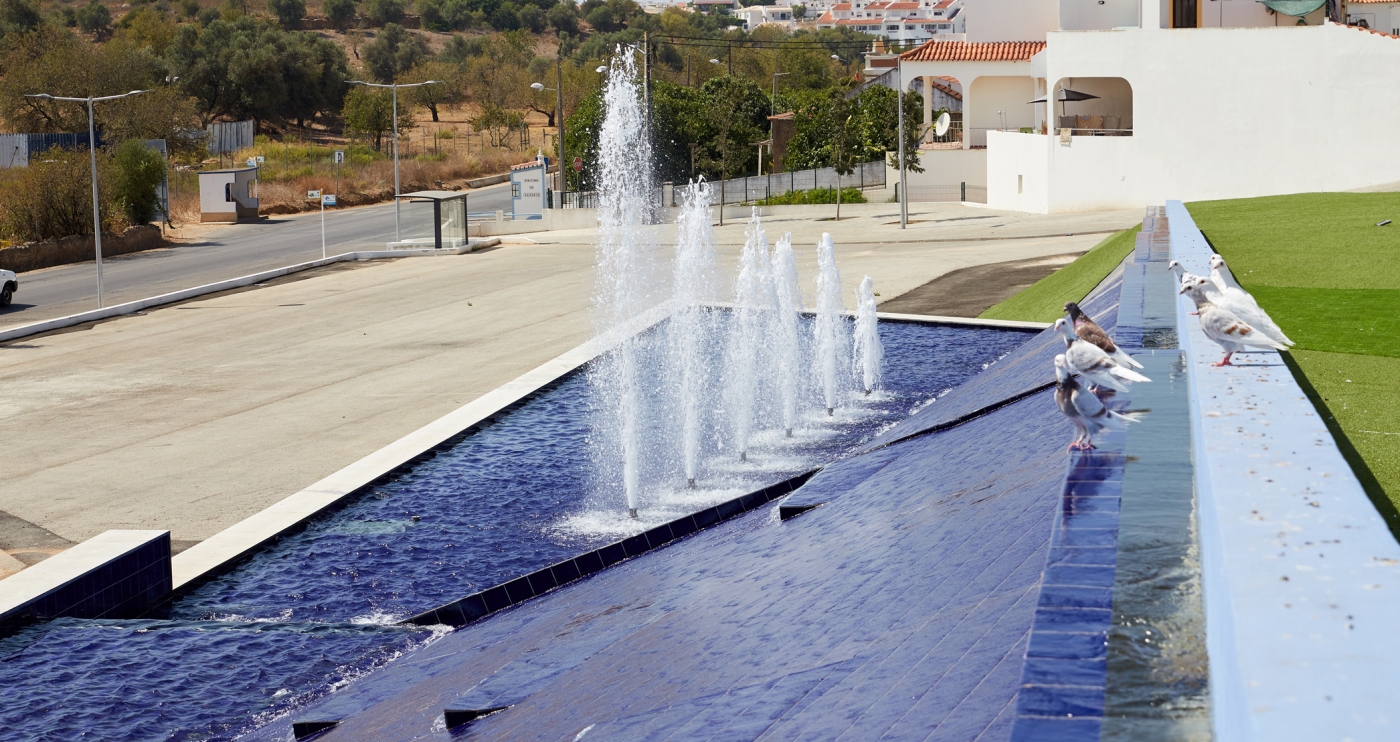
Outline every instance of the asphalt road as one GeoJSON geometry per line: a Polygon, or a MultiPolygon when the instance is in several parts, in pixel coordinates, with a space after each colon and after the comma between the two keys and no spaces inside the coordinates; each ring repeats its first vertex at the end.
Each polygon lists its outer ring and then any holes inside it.
{"type": "MultiPolygon", "coordinates": [[[[105,259],[103,277],[105,305],[116,304],[315,259],[321,257],[321,216],[317,213],[283,216],[216,229],[199,242],[105,259]]],[[[0,328],[21,325],[97,308],[95,263],[89,262],[20,274],[20,287],[11,306],[0,311],[0,328]]],[[[393,203],[358,208],[327,211],[325,219],[326,249],[330,255],[361,249],[381,249],[395,237],[393,203]]],[[[509,183],[468,192],[468,207],[471,213],[510,209],[509,183]]],[[[403,205],[404,236],[412,234],[409,203],[403,205]]]]}

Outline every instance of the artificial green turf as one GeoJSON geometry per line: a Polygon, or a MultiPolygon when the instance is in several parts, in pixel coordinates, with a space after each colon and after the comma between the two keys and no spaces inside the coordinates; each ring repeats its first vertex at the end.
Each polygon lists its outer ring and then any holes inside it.
{"type": "Polygon", "coordinates": [[[1188,209],[1199,228],[1225,258],[1242,286],[1251,291],[1261,286],[1348,289],[1400,289],[1400,193],[1355,194],[1313,193],[1273,197],[1189,203],[1188,209]],[[1376,223],[1390,218],[1396,221],[1394,225],[1377,228],[1376,223]]]}
{"type": "MultiPolygon", "coordinates": [[[[1320,413],[1337,427],[1364,462],[1364,466],[1394,506],[1400,506],[1400,358],[1393,357],[1307,351],[1294,351],[1289,354],[1317,395],[1315,401],[1320,413]]],[[[1352,461],[1365,485],[1366,476],[1352,461]]]]}
{"type": "Polygon", "coordinates": [[[1064,304],[1068,301],[1080,301],[1117,267],[1134,247],[1137,233],[1142,229],[1140,225],[1110,236],[1071,263],[983,312],[979,317],[991,319],[1050,322],[1064,315],[1064,304]]]}
{"type": "Polygon", "coordinates": [[[1286,357],[1338,439],[1338,443],[1392,528],[1400,533],[1400,365],[1400,226],[1376,226],[1388,218],[1400,223],[1400,193],[1357,194],[1317,193],[1188,204],[1188,211],[1214,248],[1225,258],[1241,286],[1250,292],[1297,345],[1286,357]]]}

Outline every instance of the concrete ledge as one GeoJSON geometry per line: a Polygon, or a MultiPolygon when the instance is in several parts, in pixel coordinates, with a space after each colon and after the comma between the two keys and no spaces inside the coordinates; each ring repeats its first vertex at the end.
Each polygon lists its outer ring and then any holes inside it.
{"type": "Polygon", "coordinates": [[[1051,323],[1016,321],[961,317],[877,312],[878,320],[901,322],[911,322],[933,324],[941,324],[1040,331],[1050,327],[1051,323]]]}
{"type": "MultiPolygon", "coordinates": [[[[1400,635],[1393,626],[1400,613],[1400,548],[1333,441],[1323,421],[1276,352],[1237,355],[1240,367],[1211,368],[1222,352],[1201,331],[1189,299],[1178,297],[1178,330],[1188,369],[1212,703],[1214,738],[1233,742],[1331,739],[1392,740],[1400,737],[1400,635]]],[[[1194,274],[1208,275],[1210,248],[1179,200],[1167,204],[1173,258],[1194,274]]]]}
{"type": "Polygon", "coordinates": [[[382,259],[406,257],[460,255],[481,247],[487,247],[499,244],[499,239],[470,241],[466,246],[453,249],[394,250],[350,252],[181,290],[121,304],[21,326],[0,330],[0,343],[71,326],[133,313],[152,307],[174,303],[205,295],[242,287],[310,269],[345,261],[382,259]]]}
{"type": "Polygon", "coordinates": [[[451,446],[472,431],[490,424],[494,416],[523,402],[619,344],[622,340],[645,330],[669,316],[673,309],[670,304],[656,307],[627,324],[575,348],[300,491],[178,554],[172,561],[175,591],[227,570],[260,547],[297,528],[316,516],[344,502],[347,498],[387,476],[397,475],[399,468],[436,455],[438,448],[451,446]]]}
{"type": "Polygon", "coordinates": [[[5,579],[0,582],[0,626],[28,620],[65,616],[84,618],[128,618],[142,613],[167,594],[171,588],[170,532],[150,530],[109,530],[5,579]]]}

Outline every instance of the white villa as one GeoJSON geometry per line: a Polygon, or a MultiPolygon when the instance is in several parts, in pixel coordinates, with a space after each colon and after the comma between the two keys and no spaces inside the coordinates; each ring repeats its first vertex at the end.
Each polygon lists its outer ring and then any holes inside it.
{"type": "Polygon", "coordinates": [[[911,0],[903,1],[887,0],[872,2],[868,0],[854,0],[831,5],[816,21],[817,29],[847,28],[901,43],[921,43],[941,34],[962,33],[962,0],[911,0]]]}
{"type": "MultiPolygon", "coordinates": [[[[1387,14],[1367,23],[1373,30],[1326,21],[1324,0],[968,0],[965,40],[933,40],[901,56],[901,84],[908,90],[956,90],[961,105],[950,143],[933,143],[930,131],[921,150],[922,174],[908,174],[910,200],[963,184],[974,193],[985,189],[988,206],[1041,213],[1138,207],[1174,199],[1192,200],[1355,189],[1400,181],[1400,147],[1396,147],[1395,123],[1400,116],[1400,38],[1373,29],[1400,24],[1387,14]]],[[[1387,4],[1353,2],[1333,11],[1351,19],[1387,4]]],[[[939,107],[926,95],[924,125],[931,125],[939,107]]]]}

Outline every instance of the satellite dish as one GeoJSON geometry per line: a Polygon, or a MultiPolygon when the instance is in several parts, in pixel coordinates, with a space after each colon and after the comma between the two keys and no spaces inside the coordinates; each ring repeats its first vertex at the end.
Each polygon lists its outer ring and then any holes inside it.
{"type": "Polygon", "coordinates": [[[944,111],[938,118],[935,124],[935,132],[936,136],[942,136],[946,134],[951,124],[951,118],[948,112],[944,111]]]}

